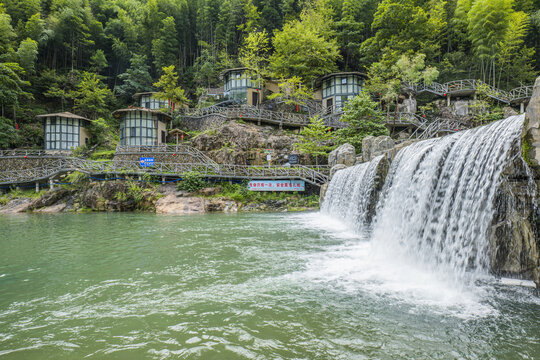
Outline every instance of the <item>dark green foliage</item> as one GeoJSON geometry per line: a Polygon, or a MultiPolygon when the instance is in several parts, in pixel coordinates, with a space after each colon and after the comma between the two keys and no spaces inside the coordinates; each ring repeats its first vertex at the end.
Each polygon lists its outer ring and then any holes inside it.
{"type": "Polygon", "coordinates": [[[204,180],[204,176],[198,172],[193,171],[191,172],[187,172],[182,174],[182,179],[177,186],[178,190],[193,192],[201,189],[207,186],[207,182],[204,180]]]}
{"type": "Polygon", "coordinates": [[[116,87],[116,93],[125,98],[126,102],[130,102],[132,97],[135,93],[152,91],[152,78],[149,72],[150,68],[146,63],[146,56],[140,55],[134,55],[130,61],[132,65],[127,69],[125,73],[119,75],[118,78],[123,81],[123,84],[116,87]]]}
{"type": "MultiPolygon", "coordinates": [[[[314,79],[333,71],[367,71],[373,65],[388,75],[393,75],[392,66],[403,56],[411,57],[419,53],[425,54],[425,65],[439,69],[439,81],[469,78],[478,79],[507,90],[522,84],[531,84],[540,68],[540,3],[536,0],[309,0],[4,0],[0,4],[0,115],[21,125],[19,144],[36,146],[40,123],[32,116],[49,112],[68,111],[109,120],[112,108],[132,105],[132,94],[151,90],[165,68],[174,65],[186,96],[193,100],[199,88],[222,86],[219,74],[222,70],[242,65],[240,53],[249,53],[249,34],[268,33],[268,49],[249,61],[262,77],[289,78],[297,75],[309,87],[314,79]]],[[[395,104],[395,88],[400,85],[388,80],[390,76],[380,76],[377,86],[388,99],[384,102],[395,104]]]]}
{"type": "Polygon", "coordinates": [[[354,146],[358,152],[361,151],[363,138],[367,136],[375,136],[388,135],[388,131],[385,125],[384,116],[378,108],[378,104],[371,100],[369,93],[366,91],[363,92],[346,103],[344,110],[344,114],[341,119],[349,124],[349,127],[340,129],[336,131],[336,141],[340,144],[348,143],[354,146]]]}
{"type": "Polygon", "coordinates": [[[7,149],[13,146],[17,141],[17,136],[15,128],[11,120],[0,116],[0,149],[7,149]]]}

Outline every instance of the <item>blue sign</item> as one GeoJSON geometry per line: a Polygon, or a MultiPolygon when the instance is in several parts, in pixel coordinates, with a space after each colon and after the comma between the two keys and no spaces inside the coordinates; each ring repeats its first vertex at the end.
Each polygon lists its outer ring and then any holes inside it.
{"type": "Polygon", "coordinates": [[[305,182],[300,180],[254,180],[249,182],[248,187],[249,191],[305,191],[305,182]]]}
{"type": "Polygon", "coordinates": [[[140,160],[140,166],[143,167],[153,167],[154,165],[154,157],[141,157],[140,160]]]}

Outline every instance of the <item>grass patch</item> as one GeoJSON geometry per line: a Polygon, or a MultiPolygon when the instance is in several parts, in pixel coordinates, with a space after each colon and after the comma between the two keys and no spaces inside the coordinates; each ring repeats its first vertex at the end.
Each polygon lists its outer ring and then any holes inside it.
{"type": "Polygon", "coordinates": [[[98,151],[94,151],[88,158],[88,159],[93,160],[112,160],[115,154],[115,150],[100,150],[98,151]]]}

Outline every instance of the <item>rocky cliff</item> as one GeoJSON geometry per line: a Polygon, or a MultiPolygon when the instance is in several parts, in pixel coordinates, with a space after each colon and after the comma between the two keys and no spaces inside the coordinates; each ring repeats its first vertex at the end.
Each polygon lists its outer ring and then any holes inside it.
{"type": "MultiPolygon", "coordinates": [[[[283,164],[287,162],[289,154],[295,153],[293,147],[299,138],[295,131],[289,130],[280,130],[270,126],[258,126],[254,124],[245,123],[234,121],[222,123],[213,128],[208,129],[191,140],[191,145],[202,151],[218,163],[227,164],[244,164],[259,165],[268,164],[266,149],[271,149],[271,160],[272,164],[283,164]]],[[[300,163],[306,163],[307,159],[305,156],[298,154],[300,163]]]]}

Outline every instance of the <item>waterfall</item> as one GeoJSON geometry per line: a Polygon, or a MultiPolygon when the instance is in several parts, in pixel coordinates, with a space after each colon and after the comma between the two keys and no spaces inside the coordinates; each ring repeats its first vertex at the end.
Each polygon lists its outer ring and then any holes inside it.
{"type": "MultiPolygon", "coordinates": [[[[501,172],[516,153],[510,150],[518,144],[525,115],[518,115],[481,127],[456,133],[445,137],[418,142],[400,150],[392,162],[386,178],[371,227],[370,237],[380,253],[384,253],[388,260],[397,257],[433,271],[448,274],[455,279],[463,279],[472,274],[472,279],[489,268],[488,239],[489,228],[494,215],[494,196],[502,179],[501,172]]],[[[371,196],[367,196],[377,160],[337,172],[329,186],[322,210],[347,221],[356,221],[358,229],[363,229],[367,221],[365,208],[371,196]]]]}
{"type": "Polygon", "coordinates": [[[369,224],[376,204],[376,190],[375,181],[378,166],[383,156],[379,156],[370,162],[362,163],[336,172],[327,190],[321,210],[324,213],[339,217],[358,231],[365,230],[369,224]]]}

